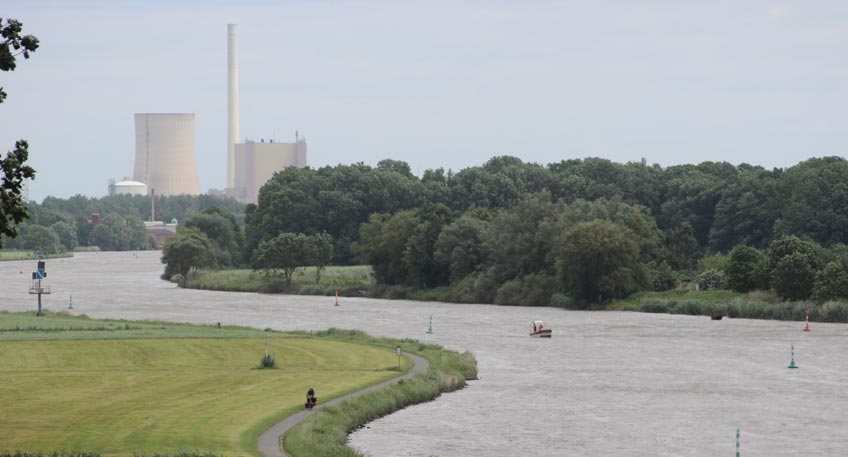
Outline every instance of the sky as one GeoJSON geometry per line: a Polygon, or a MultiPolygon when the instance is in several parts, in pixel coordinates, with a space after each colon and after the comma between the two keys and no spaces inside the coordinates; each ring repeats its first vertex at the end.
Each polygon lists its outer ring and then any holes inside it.
{"type": "Polygon", "coordinates": [[[0,73],[0,84],[10,96],[0,107],[0,151],[9,151],[20,137],[30,142],[30,163],[38,172],[29,189],[29,198],[106,195],[108,178],[131,177],[135,150],[133,113],[156,112],[196,113],[196,168],[202,190],[224,187],[226,174],[227,80],[227,23],[239,24],[240,133],[243,138],[293,141],[296,130],[307,139],[310,167],[361,162],[372,165],[385,158],[407,161],[418,176],[429,168],[461,169],[482,164],[492,156],[511,155],[541,165],[574,158],[599,157],[622,163],[641,160],[666,166],[712,160],[786,168],[809,158],[848,154],[848,2],[842,1],[503,1],[245,1],[149,0],[144,2],[3,0],[0,17],[22,20],[25,33],[38,36],[42,46],[13,72],[0,73]]]}

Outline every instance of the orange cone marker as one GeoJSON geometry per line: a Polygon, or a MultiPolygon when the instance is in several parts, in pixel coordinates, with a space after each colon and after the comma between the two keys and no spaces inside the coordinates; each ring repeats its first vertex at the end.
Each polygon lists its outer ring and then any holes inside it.
{"type": "Polygon", "coordinates": [[[803,329],[804,332],[808,332],[810,331],[809,322],[809,318],[807,313],[805,316],[805,326],[803,329]]]}
{"type": "Polygon", "coordinates": [[[340,306],[338,300],[338,290],[336,290],[336,299],[334,307],[335,306],[340,306]]]}

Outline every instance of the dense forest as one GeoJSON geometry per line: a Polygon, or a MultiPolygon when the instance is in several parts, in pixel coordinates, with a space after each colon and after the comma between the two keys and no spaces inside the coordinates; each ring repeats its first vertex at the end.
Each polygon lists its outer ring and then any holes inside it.
{"type": "MultiPolygon", "coordinates": [[[[4,238],[1,245],[7,249],[38,250],[48,254],[73,250],[79,247],[96,246],[103,250],[131,250],[156,249],[155,243],[150,240],[146,233],[143,221],[150,220],[151,202],[148,196],[117,195],[99,198],[92,198],[79,195],[65,199],[48,197],[40,204],[31,201],[26,205],[29,218],[18,226],[20,234],[15,238],[4,238]],[[94,225],[89,217],[94,213],[99,213],[102,223],[94,225]]],[[[175,219],[179,222],[185,221],[189,215],[214,207],[242,218],[244,206],[231,199],[222,199],[205,195],[193,196],[181,195],[177,196],[157,196],[155,202],[156,219],[168,222],[175,219]]]]}
{"type": "MultiPolygon", "coordinates": [[[[261,188],[258,204],[246,206],[243,260],[249,263],[256,249],[284,234],[327,235],[332,239],[332,264],[371,264],[379,283],[417,288],[447,288],[446,298],[457,301],[520,304],[547,304],[564,301],[599,302],[641,290],[665,290],[687,282],[702,288],[773,289],[786,299],[848,296],[848,199],[848,161],[838,157],[813,158],[786,169],[766,169],[757,166],[710,162],[667,167],[637,163],[620,164],[599,158],[566,160],[544,166],[505,156],[456,172],[428,169],[419,179],[405,162],[385,160],[372,167],[361,163],[311,169],[290,168],[278,173],[261,188]]],[[[300,264],[311,265],[309,256],[301,256],[300,264]]]]}

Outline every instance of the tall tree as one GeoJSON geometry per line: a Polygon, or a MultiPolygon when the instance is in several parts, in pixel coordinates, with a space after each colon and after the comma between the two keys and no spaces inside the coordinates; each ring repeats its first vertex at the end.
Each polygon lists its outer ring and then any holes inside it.
{"type": "Polygon", "coordinates": [[[765,266],[765,256],[758,250],[752,247],[744,245],[737,245],[731,250],[727,267],[726,272],[727,285],[733,290],[739,292],[748,292],[760,288],[768,288],[768,281],[764,274],[765,266]]]}
{"type": "MultiPolygon", "coordinates": [[[[5,158],[0,158],[0,234],[13,238],[17,235],[16,224],[20,224],[28,214],[21,195],[24,180],[34,178],[36,170],[25,164],[28,158],[28,143],[24,140],[19,140],[12,151],[9,151],[5,158]]],[[[16,67],[16,57],[21,56],[25,59],[29,58],[31,52],[35,51],[39,45],[38,39],[31,35],[21,35],[22,29],[22,23],[14,19],[7,19],[5,23],[0,17],[0,71],[13,71],[16,67]]],[[[4,101],[7,95],[5,91],[0,86],[0,104],[4,101]]]]}
{"type": "Polygon", "coordinates": [[[576,298],[591,302],[623,297],[645,286],[648,282],[644,268],[639,261],[639,247],[634,233],[626,227],[603,220],[596,220],[575,225],[564,235],[559,247],[559,253],[557,257],[557,268],[561,286],[576,298]]]}
{"type": "Polygon", "coordinates": [[[798,300],[809,298],[813,290],[816,276],[820,268],[820,260],[817,250],[817,246],[813,243],[794,236],[786,236],[773,241],[769,246],[767,263],[772,286],[778,296],[785,299],[798,300]]]}
{"type": "Polygon", "coordinates": [[[212,268],[217,266],[214,247],[205,234],[195,229],[186,229],[181,231],[176,235],[168,240],[163,249],[162,263],[167,265],[162,279],[168,279],[177,274],[182,275],[183,279],[188,279],[193,272],[201,268],[212,268]]]}

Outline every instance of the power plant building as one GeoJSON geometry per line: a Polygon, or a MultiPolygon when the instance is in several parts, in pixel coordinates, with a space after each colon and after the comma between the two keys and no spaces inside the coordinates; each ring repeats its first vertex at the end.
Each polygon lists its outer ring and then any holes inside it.
{"type": "Polygon", "coordinates": [[[234,144],[234,183],[232,195],[241,201],[248,203],[257,203],[259,189],[277,172],[287,167],[305,168],[307,161],[307,145],[305,139],[298,137],[294,143],[267,142],[263,141],[258,142],[252,141],[234,144]]]}
{"type": "Polygon", "coordinates": [[[195,115],[191,113],[135,113],[135,128],[136,150],[133,175],[133,180],[146,184],[149,190],[163,196],[186,194],[194,195],[201,194],[195,164],[195,115]]]}
{"type": "Polygon", "coordinates": [[[267,142],[263,140],[259,142],[251,141],[239,142],[240,129],[239,120],[238,69],[238,27],[234,24],[227,24],[227,83],[228,89],[227,104],[228,108],[227,127],[226,186],[222,194],[233,197],[242,202],[249,203],[257,203],[259,189],[277,172],[292,166],[302,168],[307,167],[307,145],[305,140],[296,133],[294,143],[280,143],[272,140],[267,142]]]}

